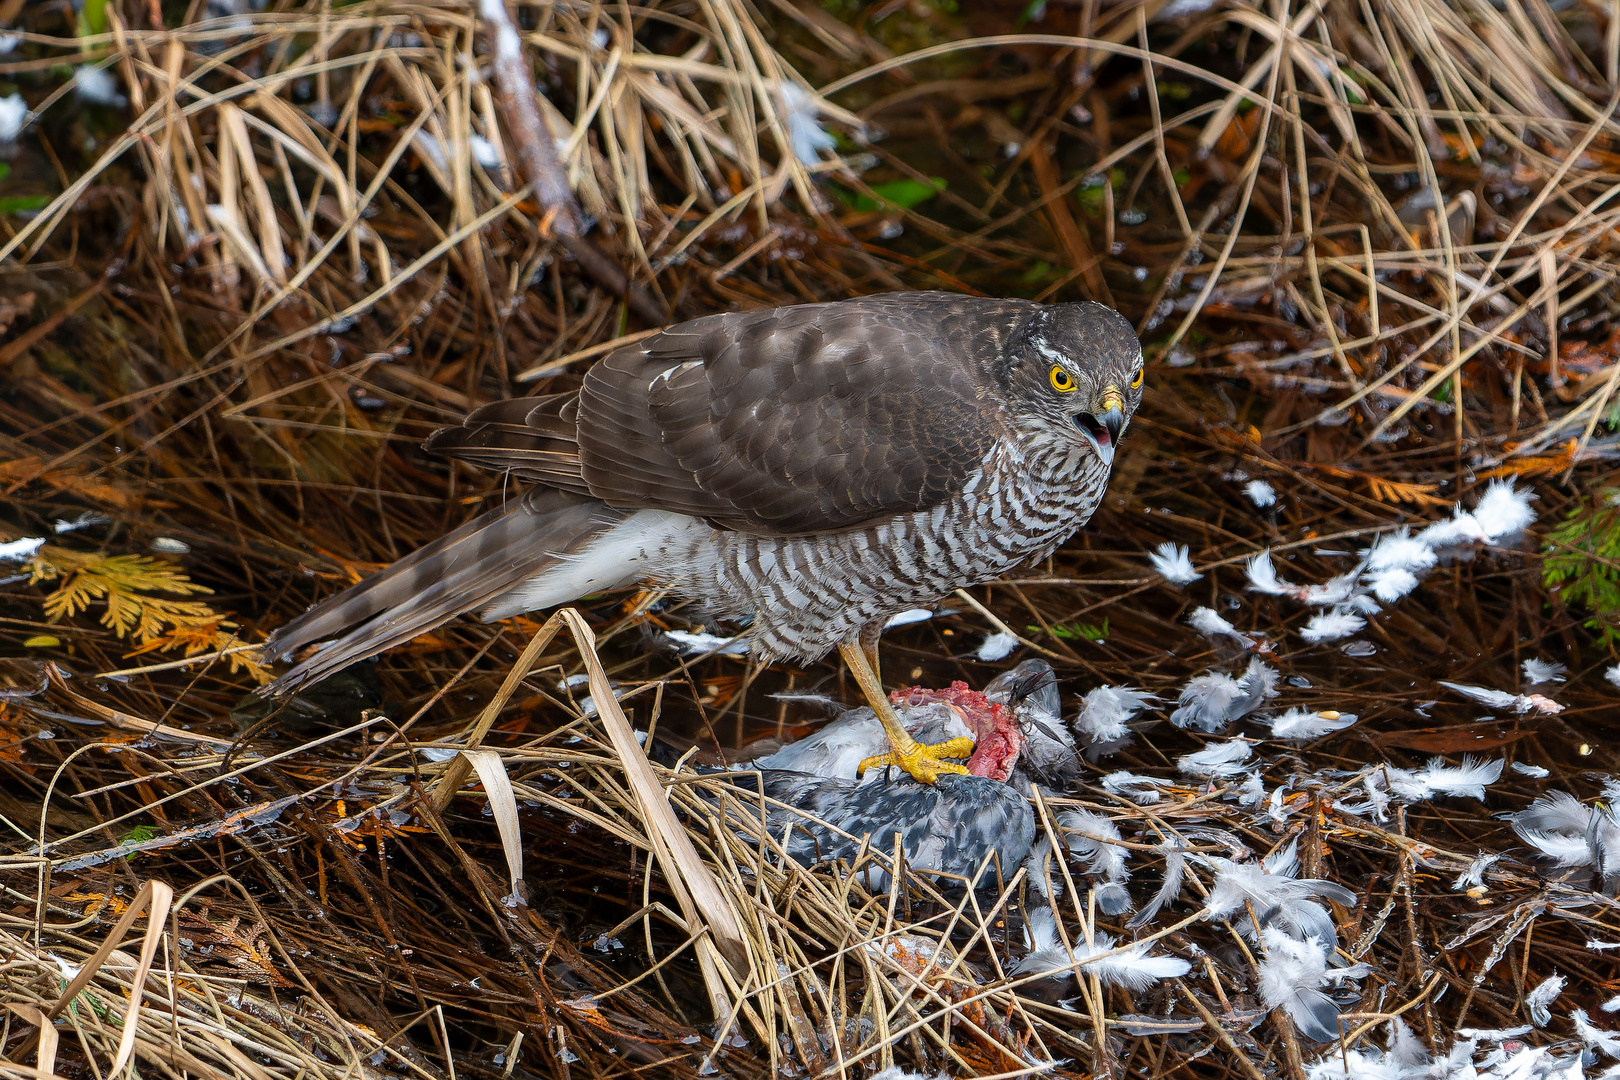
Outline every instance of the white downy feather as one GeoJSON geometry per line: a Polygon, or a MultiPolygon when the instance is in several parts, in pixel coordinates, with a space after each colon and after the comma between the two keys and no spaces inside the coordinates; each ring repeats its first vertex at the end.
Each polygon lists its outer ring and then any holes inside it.
{"type": "Polygon", "coordinates": [[[1305,1068],[1307,1080],[1472,1080],[1475,1072],[1472,1065],[1477,1039],[1461,1037],[1446,1056],[1437,1061],[1401,1019],[1397,1018],[1390,1022],[1389,1048],[1385,1051],[1336,1048],[1305,1068]]]}
{"type": "Polygon", "coordinates": [[[1092,946],[1077,942],[1075,956],[1081,962],[1080,973],[1097,976],[1105,985],[1122,987],[1133,992],[1145,991],[1161,980],[1182,977],[1192,969],[1189,961],[1176,957],[1150,955],[1151,944],[1136,944],[1113,956],[1102,956],[1115,948],[1115,939],[1108,933],[1096,932],[1092,946]]]}
{"type": "Polygon", "coordinates": [[[1246,771],[1243,764],[1252,756],[1252,746],[1240,738],[1230,741],[1210,744],[1202,750],[1177,758],[1178,770],[1187,775],[1208,778],[1218,778],[1236,775],[1246,771]]]}
{"type": "Polygon", "coordinates": [[[1305,589],[1279,577],[1269,548],[1251,556],[1245,563],[1245,574],[1248,580],[1247,590],[1270,595],[1302,598],[1305,589]]]}
{"type": "Polygon", "coordinates": [[[1382,772],[1388,776],[1389,789],[1394,795],[1408,802],[1426,801],[1441,796],[1467,797],[1483,801],[1485,787],[1499,780],[1504,764],[1503,760],[1480,762],[1466,755],[1460,766],[1447,766],[1441,758],[1432,758],[1423,768],[1411,770],[1386,766],[1382,772]]]}
{"type": "Polygon", "coordinates": [[[1251,635],[1237,630],[1230,622],[1208,607],[1197,607],[1188,617],[1188,624],[1204,635],[1217,638],[1224,637],[1233,639],[1239,642],[1246,648],[1251,647],[1256,639],[1251,635]]]}
{"type": "Polygon", "coordinates": [[[1305,1073],[1307,1080],[1417,1080],[1424,1075],[1423,1071],[1407,1068],[1393,1058],[1375,1050],[1348,1049],[1341,1053],[1335,1051],[1306,1067],[1305,1073]]]}
{"type": "Polygon", "coordinates": [[[1348,907],[1356,904],[1356,894],[1340,885],[1321,879],[1297,879],[1297,839],[1259,863],[1242,863],[1214,856],[1201,857],[1215,872],[1215,878],[1206,902],[1206,913],[1209,918],[1222,919],[1243,913],[1251,906],[1264,924],[1281,915],[1279,925],[1304,931],[1300,936],[1315,936],[1330,941],[1334,939],[1333,926],[1325,911],[1312,898],[1325,897],[1348,907]]]}
{"type": "Polygon", "coordinates": [[[1522,530],[1535,521],[1536,516],[1529,504],[1535,496],[1529,491],[1516,491],[1513,480],[1493,482],[1482,495],[1473,513],[1456,508],[1451,519],[1427,527],[1417,536],[1420,541],[1435,549],[1468,543],[1493,542],[1522,530]]]}
{"type": "Polygon", "coordinates": [[[949,1080],[949,1074],[943,1071],[931,1076],[925,1073],[915,1072],[907,1070],[898,1065],[891,1065],[871,1075],[870,1080],[949,1080]]]}
{"type": "Polygon", "coordinates": [[[1344,574],[1334,577],[1324,584],[1306,586],[1302,598],[1305,603],[1314,606],[1332,606],[1351,601],[1355,597],[1357,585],[1362,573],[1359,566],[1344,574]]]}
{"type": "Polygon", "coordinates": [[[1335,804],[1336,808],[1355,815],[1371,814],[1376,821],[1382,822],[1387,820],[1387,812],[1391,797],[1386,787],[1386,778],[1382,770],[1364,774],[1359,780],[1368,799],[1364,802],[1339,801],[1335,804]]]}
{"type": "Polygon", "coordinates": [[[1010,655],[1019,644],[1016,635],[1004,632],[995,632],[987,635],[975,653],[976,659],[982,662],[997,662],[1010,655]]]}
{"type": "Polygon", "coordinates": [[[1361,572],[1360,567],[1338,576],[1323,585],[1298,585],[1281,578],[1277,571],[1271,552],[1268,548],[1252,556],[1245,562],[1245,574],[1248,580],[1248,591],[1286,597],[1315,606],[1329,606],[1345,602],[1353,595],[1361,572]]]}
{"type": "Polygon", "coordinates": [[[108,69],[86,64],[75,69],[74,89],[80,99],[92,104],[115,108],[120,108],[127,104],[127,99],[118,89],[117,80],[108,69]]]}
{"type": "Polygon", "coordinates": [[[1061,939],[1053,909],[1048,905],[1029,908],[1024,916],[1027,953],[1009,969],[1011,973],[1017,975],[1049,973],[1053,976],[1068,975],[1072,968],[1070,952],[1061,939]]]}
{"type": "Polygon", "coordinates": [[[1332,711],[1319,711],[1296,707],[1278,716],[1266,719],[1275,738],[1300,740],[1313,739],[1352,726],[1358,718],[1357,714],[1332,711]]]}
{"type": "Polygon", "coordinates": [[[1535,685],[1551,682],[1566,682],[1567,665],[1529,657],[1522,662],[1521,669],[1527,685],[1535,685]]]}
{"type": "Polygon", "coordinates": [[[1126,864],[1129,850],[1121,845],[1123,838],[1115,822],[1099,814],[1084,810],[1069,810],[1058,815],[1057,822],[1065,832],[1064,843],[1071,854],[1085,862],[1085,873],[1112,881],[1125,881],[1129,876],[1126,864]]]}
{"type": "Polygon", "coordinates": [[[1403,570],[1413,573],[1435,566],[1437,557],[1432,547],[1420,539],[1411,536],[1408,529],[1403,528],[1379,536],[1370,547],[1362,551],[1366,573],[1374,574],[1390,570],[1403,570]]]}
{"type": "Polygon", "coordinates": [[[1213,673],[1195,677],[1183,688],[1178,701],[1179,707],[1172,712],[1170,720],[1177,726],[1213,733],[1224,729],[1230,721],[1236,705],[1248,696],[1237,680],[1223,673],[1213,673]]]}
{"type": "Polygon", "coordinates": [[[1272,792],[1267,804],[1266,819],[1279,826],[1285,822],[1291,811],[1285,800],[1285,793],[1286,785],[1281,785],[1272,792]]]}
{"type": "Polygon", "coordinates": [[[1252,480],[1243,487],[1243,492],[1257,508],[1265,509],[1275,505],[1277,498],[1275,490],[1270,484],[1262,480],[1252,480]]]}
{"type": "Polygon", "coordinates": [[[1620,664],[1616,664],[1605,671],[1605,679],[1617,688],[1620,688],[1620,664]]]}
{"type": "Polygon", "coordinates": [[[1125,738],[1129,733],[1128,722],[1140,711],[1158,700],[1156,696],[1130,687],[1105,686],[1098,687],[1085,694],[1080,711],[1070,725],[1077,734],[1087,736],[1093,744],[1115,742],[1125,738]]]}
{"type": "Polygon", "coordinates": [[[1149,955],[1150,944],[1132,946],[1112,956],[1104,955],[1113,951],[1116,940],[1108,933],[1098,932],[1089,946],[1081,937],[1072,939],[1072,960],[1060,937],[1053,912],[1048,906],[1029,910],[1026,920],[1032,950],[1011,969],[1014,974],[1026,975],[1046,972],[1055,975],[1081,974],[1095,975],[1106,985],[1123,987],[1134,992],[1147,990],[1160,980],[1179,977],[1188,973],[1191,964],[1181,958],[1149,955]]]}
{"type": "Polygon", "coordinates": [[[1591,1024],[1589,1017],[1584,1009],[1576,1009],[1569,1013],[1577,1034],[1585,1045],[1598,1049],[1610,1057],[1620,1061],[1620,1038],[1613,1032],[1598,1028],[1591,1024]]]}
{"type": "Polygon", "coordinates": [[[818,118],[819,110],[813,97],[795,82],[784,80],[777,84],[776,93],[779,115],[784,122],[794,155],[803,165],[809,167],[821,164],[820,150],[834,149],[837,144],[835,137],[821,127],[818,118]]]}
{"type": "Polygon", "coordinates": [[[1522,531],[1537,519],[1529,503],[1537,497],[1530,491],[1515,490],[1515,479],[1492,481],[1472,513],[1487,541],[1494,542],[1522,531]]]}
{"type": "Polygon", "coordinates": [[[0,144],[9,144],[15,142],[22,132],[28,120],[30,113],[25,100],[19,92],[0,98],[0,144]]]}
{"type": "Polygon", "coordinates": [[[1309,644],[1331,643],[1350,637],[1364,629],[1367,624],[1365,619],[1343,608],[1335,608],[1330,611],[1315,615],[1301,632],[1301,637],[1309,644]]]}
{"type": "Polygon", "coordinates": [[[1194,567],[1190,558],[1190,551],[1187,546],[1166,542],[1158,546],[1149,556],[1153,569],[1172,585],[1183,587],[1203,577],[1194,567]]]}
{"type": "Polygon", "coordinates": [[[1376,598],[1386,604],[1393,603],[1413,591],[1419,583],[1414,573],[1406,569],[1397,567],[1366,574],[1362,582],[1368,587],[1376,598]]]}
{"type": "Polygon", "coordinates": [[[42,538],[24,538],[13,541],[0,542],[0,562],[22,562],[33,557],[38,550],[46,541],[42,538]]]}
{"type": "Polygon", "coordinates": [[[693,632],[672,630],[664,632],[664,636],[682,656],[711,655],[745,655],[749,649],[748,640],[735,637],[725,637],[704,632],[693,632]]]}
{"type": "Polygon", "coordinates": [[[1174,786],[1175,781],[1158,778],[1141,776],[1122,769],[1103,776],[1100,782],[1103,789],[1111,794],[1130,799],[1141,805],[1149,805],[1159,802],[1161,798],[1158,788],[1174,786]]]}

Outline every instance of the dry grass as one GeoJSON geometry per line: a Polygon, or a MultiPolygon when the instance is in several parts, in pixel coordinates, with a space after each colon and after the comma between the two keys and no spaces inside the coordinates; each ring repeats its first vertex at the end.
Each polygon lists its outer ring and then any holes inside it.
{"type": "MultiPolygon", "coordinates": [[[[150,4],[113,4],[103,33],[41,5],[1,67],[42,118],[14,160],[13,184],[53,196],[36,214],[0,217],[0,371],[1,540],[99,513],[53,539],[0,606],[0,935],[5,1075],[103,1076],[126,1032],[139,1069],[171,1076],[534,1075],[857,1075],[893,1063],[965,1075],[1021,1074],[1051,1060],[1096,1076],[1301,1074],[1302,1050],[1284,1022],[1255,1026],[1254,959],[1232,929],[1186,908],[1160,920],[1159,948],[1197,961],[1191,976],[1135,996],[1085,979],[1070,1009],[1039,978],[1015,977],[1029,870],[986,866],[978,892],[906,870],[889,892],[868,890],[859,871],[895,858],[869,847],[853,866],[798,868],[758,825],[760,803],[682,763],[646,771],[615,706],[705,755],[819,719],[766,693],[812,687],[852,700],[835,667],[764,671],[727,657],[680,664],[651,646],[684,616],[649,596],[591,599],[564,639],[522,618],[492,629],[461,621],[418,639],[298,718],[231,711],[264,674],[240,648],[308,603],[502,497],[503,487],[412,454],[421,435],[485,400],[569,381],[642,320],[567,253],[517,163],[472,4],[310,2],[153,28],[150,4]],[[175,886],[173,914],[148,930],[150,975],[122,950],[103,956],[43,1042],[34,1034],[67,985],[148,879],[175,886]],[[76,103],[57,64],[106,66],[130,102],[116,115],[76,103]],[[592,674],[589,710],[558,683],[592,674]]],[[[910,286],[1107,300],[1139,322],[1157,383],[1093,527],[1067,552],[885,641],[887,670],[921,681],[990,678],[965,645],[991,626],[1013,629],[1079,690],[1107,680],[1167,693],[1226,656],[1185,629],[1187,607],[1242,593],[1236,564],[1263,546],[1291,556],[1290,576],[1322,581],[1342,568],[1332,555],[1405,521],[1431,519],[1493,474],[1538,477],[1543,522],[1595,484],[1614,457],[1618,21],[1589,6],[1390,0],[1227,4],[1167,25],[1158,3],[1052,5],[1041,25],[1014,26],[1014,13],[886,5],[839,21],[820,8],[701,0],[679,5],[546,4],[519,10],[544,110],[595,244],[674,316],[910,286]],[[848,152],[807,168],[791,151],[782,84],[809,89],[848,152]],[[1187,595],[1160,588],[1142,556],[1162,540],[1188,544],[1206,578],[1187,595]],[[949,187],[909,208],[881,198],[892,181],[940,176],[949,187]],[[1238,496],[1238,470],[1271,481],[1283,502],[1260,515],[1238,496]]],[[[1482,803],[1419,806],[1381,827],[1336,808],[1366,767],[1476,748],[1544,764],[1577,793],[1613,725],[1600,650],[1539,583],[1531,549],[1448,566],[1374,627],[1379,659],[1350,665],[1334,649],[1285,649],[1298,703],[1362,712],[1358,727],[1271,760],[1272,779],[1348,771],[1293,795],[1286,825],[1235,824],[1218,791],[1177,786],[1150,812],[1088,786],[1039,810],[1044,831],[1072,804],[1116,818],[1145,880],[1166,838],[1268,851],[1298,840],[1306,871],[1356,885],[1360,905],[1337,913],[1345,951],[1374,967],[1344,1045],[1400,1012],[1438,1049],[1457,1025],[1506,1026],[1524,1016],[1524,992],[1554,970],[1577,975],[1588,1009],[1617,975],[1583,939],[1617,940],[1611,900],[1510,857],[1476,898],[1448,887],[1475,855],[1513,842],[1482,803]],[[1438,677],[1512,686],[1520,659],[1551,654],[1572,668],[1561,716],[1483,725],[1434,689],[1438,677]]],[[[1124,931],[1086,906],[1075,869],[1056,862],[1070,941],[1124,931]]],[[[1157,776],[1195,739],[1155,730],[1118,761],[1157,776]]],[[[1294,627],[1296,609],[1244,601],[1245,630],[1294,627]]],[[[1492,790],[1492,808],[1521,805],[1542,786],[1517,777],[1492,790]]]]}

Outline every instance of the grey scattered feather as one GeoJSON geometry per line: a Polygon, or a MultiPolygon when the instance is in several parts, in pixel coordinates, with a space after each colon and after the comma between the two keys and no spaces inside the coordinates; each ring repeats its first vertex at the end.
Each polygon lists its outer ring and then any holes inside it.
{"type": "Polygon", "coordinates": [[[1188,683],[1179,696],[1178,707],[1171,715],[1171,722],[1180,727],[1214,733],[1258,708],[1267,700],[1277,696],[1278,672],[1257,657],[1251,657],[1245,672],[1238,678],[1219,673],[1197,676],[1188,683]]]}
{"type": "Polygon", "coordinates": [[[1550,1006],[1561,994],[1565,985],[1565,978],[1556,974],[1547,978],[1525,995],[1525,1005],[1532,1021],[1538,1027],[1545,1027],[1550,1021],[1550,1006]]]}
{"type": "Polygon", "coordinates": [[[1563,791],[1552,791],[1539,797],[1525,810],[1508,816],[1516,835],[1558,865],[1566,867],[1589,867],[1600,876],[1604,893],[1612,896],[1620,887],[1620,817],[1613,805],[1590,808],[1563,791]]]}
{"type": "Polygon", "coordinates": [[[1460,892],[1483,884],[1485,875],[1492,866],[1504,857],[1500,854],[1489,854],[1481,852],[1454,882],[1452,888],[1460,892]]]}
{"type": "Polygon", "coordinates": [[[1209,744],[1204,749],[1177,759],[1178,770],[1188,775],[1209,778],[1218,778],[1236,775],[1245,771],[1244,764],[1252,754],[1251,744],[1239,739],[1226,742],[1209,744]]]}
{"type": "Polygon", "coordinates": [[[1179,897],[1185,876],[1186,857],[1186,844],[1178,838],[1173,837],[1160,843],[1157,848],[1165,857],[1164,877],[1159,890],[1128,924],[1130,928],[1135,929],[1148,924],[1167,906],[1179,897]]]}

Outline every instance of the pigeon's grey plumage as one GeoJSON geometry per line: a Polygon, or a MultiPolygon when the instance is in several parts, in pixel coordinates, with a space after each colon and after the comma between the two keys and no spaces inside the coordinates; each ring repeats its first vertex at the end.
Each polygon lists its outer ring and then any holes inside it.
{"type": "MultiPolygon", "coordinates": [[[[803,865],[853,858],[867,836],[876,851],[892,856],[897,835],[908,864],[914,869],[942,871],[967,877],[977,872],[987,855],[995,853],[1003,877],[1009,875],[1027,857],[1035,836],[1035,820],[1029,802],[1010,784],[980,776],[941,775],[932,786],[904,779],[894,784],[871,783],[768,769],[753,777],[737,776],[735,783],[751,791],[757,782],[764,794],[794,809],[774,809],[767,817],[767,827],[777,839],[788,833],[787,854],[803,865]]],[[[868,884],[879,889],[888,887],[888,873],[874,868],[868,884]]],[[[995,884],[995,867],[980,885],[995,884]]]]}

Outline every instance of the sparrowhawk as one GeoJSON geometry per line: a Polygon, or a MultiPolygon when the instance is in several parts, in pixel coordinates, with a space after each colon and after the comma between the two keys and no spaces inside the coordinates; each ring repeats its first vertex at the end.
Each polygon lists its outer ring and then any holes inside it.
{"type": "Polygon", "coordinates": [[[1144,356],[1132,328],[1120,314],[1096,303],[1041,304],[923,292],[706,316],[618,348],[589,370],[578,392],[514,399],[485,406],[426,440],[427,449],[532,482],[527,492],[318,605],[277,632],[266,647],[271,658],[335,637],[279,678],[269,690],[277,694],[408,640],[469,609],[492,621],[644,581],[700,604],[717,618],[742,620],[756,656],[811,660],[837,646],[888,733],[893,752],[881,759],[928,783],[972,748],[961,739],[933,748],[914,742],[900,725],[878,682],[876,642],[887,618],[1044,557],[1087,522],[1103,493],[1119,440],[1142,396],[1144,356]]]}

